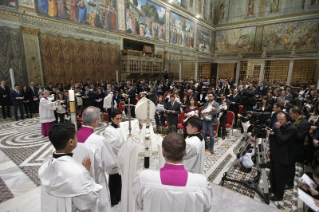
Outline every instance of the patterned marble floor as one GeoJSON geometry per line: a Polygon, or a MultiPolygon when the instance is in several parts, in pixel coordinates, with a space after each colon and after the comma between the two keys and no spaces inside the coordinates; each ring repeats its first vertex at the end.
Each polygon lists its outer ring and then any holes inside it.
{"type": "MultiPolygon", "coordinates": [[[[37,173],[42,162],[48,155],[52,154],[53,148],[47,137],[41,136],[41,132],[39,120],[38,118],[32,118],[18,121],[0,119],[0,205],[0,212],[2,207],[2,206],[6,209],[9,202],[25,201],[33,196],[40,196],[40,182],[37,173]]],[[[215,154],[205,157],[204,168],[204,174],[208,177],[209,181],[218,184],[225,170],[228,170],[235,157],[233,150],[240,147],[242,134],[238,130],[234,130],[234,134],[225,140],[219,139],[214,148],[215,154]]],[[[98,134],[102,135],[107,124],[103,122],[95,131],[98,134]]]]}

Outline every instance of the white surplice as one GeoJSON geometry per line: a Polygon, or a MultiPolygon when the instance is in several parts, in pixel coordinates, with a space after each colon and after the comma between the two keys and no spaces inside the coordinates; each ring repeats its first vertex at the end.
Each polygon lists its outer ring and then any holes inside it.
{"type": "Polygon", "coordinates": [[[183,159],[183,163],[185,168],[188,172],[194,173],[203,174],[204,163],[205,155],[205,143],[204,139],[200,140],[197,136],[190,136],[192,137],[188,137],[185,139],[186,143],[186,154],[183,159]]]}
{"type": "Polygon", "coordinates": [[[54,101],[53,103],[49,98],[47,99],[43,97],[44,98],[41,98],[39,106],[39,113],[40,123],[47,123],[55,121],[56,119],[55,120],[54,110],[56,110],[56,106],[54,101]]]}
{"type": "MultiPolygon", "coordinates": [[[[122,211],[129,212],[136,212],[135,205],[132,187],[133,181],[140,173],[144,168],[144,163],[145,145],[142,141],[141,136],[143,134],[141,129],[140,134],[134,135],[126,140],[123,145],[118,154],[118,158],[122,177],[122,186],[121,201],[122,211]]],[[[150,164],[149,169],[154,170],[158,170],[163,167],[165,161],[162,155],[162,142],[163,138],[158,135],[153,134],[155,133],[146,132],[144,134],[147,139],[143,142],[150,143],[150,164]]]]}
{"type": "Polygon", "coordinates": [[[118,155],[118,153],[123,144],[123,136],[122,131],[120,127],[116,128],[111,125],[107,126],[104,133],[104,136],[106,139],[110,144],[112,148],[114,153],[117,155],[118,155]]]}
{"type": "Polygon", "coordinates": [[[112,149],[108,141],[102,136],[97,135],[93,133],[86,139],[84,144],[88,149],[94,153],[94,169],[95,181],[99,184],[103,186],[103,188],[100,192],[100,201],[98,206],[99,212],[103,212],[110,211],[111,207],[110,194],[105,172],[109,174],[114,174],[118,173],[118,165],[117,158],[112,149]]]}
{"type": "Polygon", "coordinates": [[[133,185],[133,189],[135,200],[136,206],[139,210],[155,212],[196,212],[209,211],[211,207],[212,197],[212,190],[210,184],[204,175],[198,174],[188,173],[187,183],[185,187],[175,186],[168,186],[162,184],[160,175],[160,171],[145,170],[135,179],[133,185]]]}
{"type": "Polygon", "coordinates": [[[94,179],[90,177],[90,175],[83,165],[77,162],[70,156],[63,156],[55,159],[51,156],[45,159],[38,172],[41,183],[41,212],[63,212],[86,211],[96,212],[97,207],[99,200],[99,192],[102,188],[101,185],[95,183],[94,179]]]}

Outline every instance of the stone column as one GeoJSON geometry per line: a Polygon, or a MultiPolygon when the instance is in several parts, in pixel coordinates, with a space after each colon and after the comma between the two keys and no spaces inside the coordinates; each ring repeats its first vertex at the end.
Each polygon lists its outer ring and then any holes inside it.
{"type": "Polygon", "coordinates": [[[182,79],[182,62],[179,62],[179,81],[183,80],[182,79]]]}
{"type": "Polygon", "coordinates": [[[260,84],[264,79],[264,73],[265,61],[263,61],[265,60],[261,61],[261,64],[259,76],[259,86],[260,84]]]}
{"type": "Polygon", "coordinates": [[[198,62],[195,62],[195,76],[194,77],[197,82],[198,79],[198,62]]]}
{"type": "Polygon", "coordinates": [[[238,86],[239,81],[239,77],[240,67],[240,61],[238,61],[236,67],[236,71],[235,82],[238,86]]]}
{"type": "Polygon", "coordinates": [[[288,75],[287,80],[287,85],[291,86],[290,85],[291,79],[293,69],[294,61],[295,60],[290,60],[289,65],[288,75]]]}
{"type": "Polygon", "coordinates": [[[44,87],[44,81],[42,65],[40,52],[38,35],[39,33],[39,29],[29,28],[24,27],[20,26],[23,35],[23,39],[25,54],[26,63],[28,75],[28,82],[32,81],[36,84],[37,83],[41,83],[44,87]]]}

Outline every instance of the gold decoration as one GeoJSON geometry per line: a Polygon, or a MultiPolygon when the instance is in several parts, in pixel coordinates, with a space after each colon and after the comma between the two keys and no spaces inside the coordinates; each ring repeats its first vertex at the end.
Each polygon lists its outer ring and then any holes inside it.
{"type": "Polygon", "coordinates": [[[294,45],[293,44],[292,50],[290,56],[291,57],[296,57],[296,53],[295,50],[296,46],[294,45]]]}
{"type": "Polygon", "coordinates": [[[36,13],[36,12],[35,8],[26,7],[21,5],[20,4],[18,9],[21,10],[29,12],[36,13]]]}
{"type": "Polygon", "coordinates": [[[183,60],[182,52],[184,51],[180,50],[180,55],[179,60],[183,60]]]}
{"type": "Polygon", "coordinates": [[[238,52],[237,59],[239,59],[243,58],[242,53],[242,47],[238,47],[238,52]]]}
{"type": "Polygon", "coordinates": [[[213,59],[216,59],[214,60],[218,59],[218,55],[217,51],[216,51],[213,57],[213,59]]]}
{"type": "Polygon", "coordinates": [[[20,26],[20,28],[22,32],[22,34],[32,35],[36,36],[38,35],[40,30],[36,28],[31,28],[20,26]]]}
{"type": "Polygon", "coordinates": [[[267,58],[267,56],[266,52],[267,48],[265,46],[263,49],[263,54],[262,52],[261,58],[267,58]]]}

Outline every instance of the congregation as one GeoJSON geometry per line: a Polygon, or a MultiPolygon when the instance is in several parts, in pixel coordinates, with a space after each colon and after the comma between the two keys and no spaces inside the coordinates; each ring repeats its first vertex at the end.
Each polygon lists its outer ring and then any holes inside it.
{"type": "MultiPolygon", "coordinates": [[[[64,201],[66,197],[76,197],[68,200],[63,207],[71,205],[79,210],[106,211],[121,202],[123,211],[134,211],[138,209],[153,212],[156,195],[166,195],[168,199],[162,199],[158,203],[172,202],[169,198],[180,199],[183,204],[162,206],[157,211],[168,210],[178,206],[178,211],[210,211],[212,191],[203,174],[204,156],[214,154],[215,139],[219,137],[223,140],[231,133],[231,129],[237,128],[245,133],[239,117],[248,115],[251,110],[272,113],[269,123],[269,148],[267,156],[270,160],[270,171],[271,201],[281,201],[286,189],[292,189],[296,163],[310,164],[315,170],[319,164],[315,154],[319,149],[319,92],[313,82],[296,87],[288,86],[283,81],[273,82],[266,79],[260,84],[253,79],[241,80],[237,83],[232,79],[219,79],[215,82],[204,79],[179,81],[174,79],[168,79],[167,71],[163,70],[163,79],[132,81],[128,80],[107,82],[102,80],[92,84],[88,78],[85,82],[74,83],[71,79],[68,85],[48,83],[48,86],[30,84],[20,86],[16,84],[12,90],[1,80],[0,93],[3,118],[11,117],[10,105],[13,104],[14,118],[18,120],[18,108],[21,119],[30,118],[35,114],[39,113],[43,136],[48,136],[56,151],[50,159],[45,160],[39,171],[45,202],[49,204],[42,205],[42,211],[59,211],[57,207],[59,201],[64,201]],[[140,138],[152,137],[151,120],[155,120],[155,132],[163,134],[163,129],[169,128],[176,132],[166,133],[164,139],[150,140],[158,145],[157,151],[150,143],[152,153],[147,150],[143,151],[144,164],[141,170],[132,173],[123,159],[123,154],[129,157],[126,149],[130,139],[134,141],[134,136],[124,137],[119,128],[124,126],[122,120],[129,114],[140,121],[139,131],[144,133],[139,134],[140,138]],[[75,90],[75,103],[80,129],[76,132],[74,126],[70,124],[70,111],[69,90],[75,90]],[[59,176],[54,172],[62,168],[60,164],[68,164],[62,170],[64,180],[60,184],[63,188],[56,189],[53,185],[59,176]],[[109,125],[105,130],[104,137],[93,134],[95,129],[101,121],[106,121],[109,125]],[[76,189],[71,186],[69,180],[75,175],[79,176],[76,189]],[[185,195],[175,196],[172,186],[185,195]],[[75,170],[70,166],[78,166],[78,173],[72,173],[66,169],[75,170]],[[125,181],[124,172],[135,177],[125,181]],[[150,111],[150,116],[141,115],[145,110],[150,111]],[[157,152],[158,157],[146,159],[157,152]],[[130,205],[132,199],[130,195],[134,196],[134,206],[130,205]],[[109,175],[108,184],[104,173],[109,175]],[[123,199],[125,190],[129,194],[123,199]],[[155,167],[152,160],[158,160],[155,167]],[[144,190],[148,190],[149,195],[145,195],[144,190]],[[132,105],[129,112],[128,105],[132,105]],[[66,157],[72,155],[73,159],[66,157]],[[182,205],[186,208],[180,209],[182,205]],[[147,102],[148,106],[143,105],[147,102]]],[[[304,189],[317,200],[318,191],[314,191],[303,185],[304,189]]],[[[319,206],[318,200],[314,203],[319,206]]]]}

